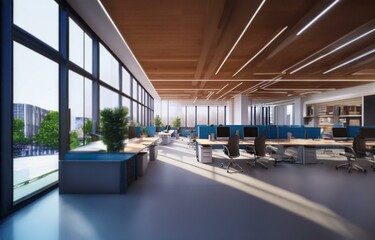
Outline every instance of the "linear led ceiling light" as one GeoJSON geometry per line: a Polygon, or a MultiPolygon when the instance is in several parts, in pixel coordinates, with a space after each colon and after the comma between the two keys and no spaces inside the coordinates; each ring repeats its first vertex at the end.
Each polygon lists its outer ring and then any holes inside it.
{"type": "Polygon", "coordinates": [[[316,88],[310,89],[312,88],[307,89],[297,88],[268,88],[269,89],[265,89],[263,90],[276,91],[311,91],[320,90],[329,91],[336,90],[336,88],[316,88]]]}
{"type": "Polygon", "coordinates": [[[308,28],[321,17],[327,12],[335,5],[340,1],[338,0],[336,0],[331,4],[318,15],[300,30],[296,35],[298,36],[308,28]]]}
{"type": "Polygon", "coordinates": [[[335,70],[350,63],[362,58],[375,52],[375,49],[372,49],[372,50],[365,53],[350,60],[339,65],[324,72],[322,73],[325,74],[326,74],[335,70]]]}
{"type": "Polygon", "coordinates": [[[287,26],[285,27],[275,36],[259,51],[249,60],[234,74],[233,75],[232,77],[236,76],[241,70],[245,67],[254,59],[265,49],[280,35],[289,27],[287,26]]]}
{"type": "Polygon", "coordinates": [[[198,97],[196,97],[193,102],[193,104],[196,102],[197,98],[198,97]]]}
{"type": "Polygon", "coordinates": [[[220,92],[230,84],[227,84],[223,87],[217,92],[215,93],[218,94],[220,92]]]}
{"type": "Polygon", "coordinates": [[[214,91],[208,91],[210,92],[207,97],[207,100],[209,100],[209,98],[213,95],[214,91]]]}
{"type": "Polygon", "coordinates": [[[240,83],[231,89],[229,90],[218,98],[215,100],[218,100],[224,96],[228,93],[230,92],[242,84],[244,83],[242,82],[240,83]]]}
{"type": "Polygon", "coordinates": [[[343,48],[360,39],[366,36],[375,31],[375,29],[373,29],[369,31],[347,42],[343,44],[329,52],[307,63],[296,69],[289,73],[292,74],[293,74],[298,71],[323,58],[343,48]]]}
{"type": "Polygon", "coordinates": [[[215,73],[216,76],[220,70],[232,52],[242,37],[245,33],[252,22],[264,4],[266,0],[263,0],[262,2],[257,9],[253,15],[244,29],[241,34],[238,38],[235,43],[232,47],[230,51],[228,53],[219,67],[215,73]]]}

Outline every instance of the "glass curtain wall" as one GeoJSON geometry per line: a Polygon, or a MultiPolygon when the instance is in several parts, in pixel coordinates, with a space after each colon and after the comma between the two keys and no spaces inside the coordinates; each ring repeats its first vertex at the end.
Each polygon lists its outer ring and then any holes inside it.
{"type": "Polygon", "coordinates": [[[63,3],[64,7],[60,9],[58,1],[50,0],[13,0],[13,43],[12,62],[13,76],[13,103],[12,125],[13,129],[12,142],[12,153],[13,167],[9,170],[13,172],[13,202],[16,204],[55,184],[58,180],[59,140],[60,129],[65,129],[65,123],[60,123],[59,118],[64,115],[70,116],[67,128],[70,137],[69,143],[64,141],[63,145],[70,145],[70,150],[91,141],[90,134],[95,129],[92,122],[97,111],[106,107],[114,107],[125,106],[133,109],[133,120],[140,121],[144,124],[150,124],[154,116],[154,100],[145,89],[126,68],[123,64],[101,41],[70,8],[63,3]],[[68,108],[59,113],[59,100],[59,96],[64,96],[65,92],[59,89],[59,83],[67,83],[68,89],[68,99],[64,99],[68,104],[68,108]],[[61,36],[59,26],[67,27],[68,36],[61,36]],[[94,59],[94,48],[99,50],[99,59],[94,59]],[[99,94],[99,101],[92,96],[97,89],[99,94]],[[66,57],[63,49],[59,49],[60,44],[67,47],[66,57]],[[60,69],[68,69],[68,76],[64,76],[60,69]],[[59,18],[60,13],[67,14],[68,18],[59,18]],[[99,72],[101,76],[95,76],[94,72],[99,72]],[[97,61],[99,66],[95,65],[97,61]]]}
{"type": "MultiPolygon", "coordinates": [[[[18,202],[56,182],[58,178],[59,124],[58,99],[59,67],[57,62],[47,58],[20,43],[13,41],[13,177],[13,201],[18,202]]],[[[14,16],[13,21],[15,25],[32,35],[35,39],[58,51],[59,42],[58,35],[59,6],[55,1],[45,0],[14,0],[13,4],[14,10],[14,16]]]]}
{"type": "Polygon", "coordinates": [[[57,181],[58,177],[57,171],[58,167],[59,129],[58,96],[58,64],[47,58],[14,41],[14,88],[13,92],[14,96],[13,101],[13,143],[14,191],[13,200],[17,201],[57,181]]]}

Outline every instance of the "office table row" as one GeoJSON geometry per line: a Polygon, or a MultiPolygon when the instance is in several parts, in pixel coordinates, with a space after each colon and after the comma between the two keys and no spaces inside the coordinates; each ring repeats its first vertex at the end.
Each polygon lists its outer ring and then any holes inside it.
{"type": "Polygon", "coordinates": [[[149,161],[155,160],[157,156],[157,151],[155,142],[160,138],[157,137],[152,137],[140,139],[136,138],[129,140],[124,149],[124,152],[116,153],[109,153],[105,152],[106,148],[105,144],[101,141],[93,142],[73,150],[64,155],[64,159],[59,161],[59,189],[60,193],[125,193],[128,186],[136,179],[142,176],[147,167],[149,161]],[[141,152],[147,148],[149,149],[149,159],[147,153],[141,152]]]}
{"type": "MultiPolygon", "coordinates": [[[[287,147],[297,147],[297,159],[296,163],[300,163],[304,164],[311,163],[317,163],[316,152],[316,148],[323,148],[332,147],[343,148],[347,146],[352,146],[352,141],[340,141],[324,139],[270,139],[266,140],[266,145],[277,146],[277,155],[283,155],[287,147]]],[[[196,139],[197,147],[197,155],[198,161],[205,163],[212,162],[212,146],[226,145],[228,141],[220,140],[196,139]]],[[[240,146],[250,146],[254,145],[254,140],[240,140],[240,146]]],[[[369,146],[375,146],[375,141],[367,142],[365,143],[369,146]]]]}

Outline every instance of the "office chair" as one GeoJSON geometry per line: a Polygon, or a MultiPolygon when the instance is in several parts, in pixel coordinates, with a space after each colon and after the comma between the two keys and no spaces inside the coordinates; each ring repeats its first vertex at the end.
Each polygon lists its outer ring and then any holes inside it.
{"type": "MultiPolygon", "coordinates": [[[[268,169],[268,167],[265,163],[260,161],[260,159],[274,160],[276,160],[272,158],[272,152],[275,150],[271,147],[267,147],[265,143],[266,139],[266,131],[263,131],[261,135],[256,137],[254,141],[254,146],[248,146],[246,150],[247,153],[254,155],[254,160],[253,158],[252,163],[252,164],[255,168],[256,164],[259,164],[266,169],[268,169]],[[269,154],[271,156],[266,156],[269,154]]],[[[249,160],[247,164],[251,163],[249,160]]]]}
{"type": "Polygon", "coordinates": [[[344,167],[348,168],[348,172],[350,173],[352,168],[353,169],[358,170],[364,172],[364,173],[368,172],[362,167],[357,164],[353,163],[359,158],[365,158],[366,156],[366,143],[364,138],[360,136],[356,136],[353,141],[353,143],[352,147],[345,147],[345,151],[344,153],[340,153],[340,155],[345,156],[347,159],[347,163],[343,164],[336,165],[336,170],[342,167],[344,167]]]}
{"type": "Polygon", "coordinates": [[[195,151],[196,147],[196,141],[195,132],[193,131],[192,130],[188,136],[188,144],[189,148],[191,146],[195,151]]]}
{"type": "MultiPolygon", "coordinates": [[[[243,170],[241,166],[233,161],[233,159],[238,157],[240,156],[239,145],[239,136],[237,135],[233,135],[235,136],[230,137],[228,141],[227,145],[223,145],[224,149],[223,150],[230,160],[229,164],[226,166],[228,174],[229,172],[229,167],[233,165],[235,165],[240,168],[241,172],[243,172],[243,170]]],[[[221,167],[224,167],[224,163],[223,164],[222,162],[221,167]]]]}

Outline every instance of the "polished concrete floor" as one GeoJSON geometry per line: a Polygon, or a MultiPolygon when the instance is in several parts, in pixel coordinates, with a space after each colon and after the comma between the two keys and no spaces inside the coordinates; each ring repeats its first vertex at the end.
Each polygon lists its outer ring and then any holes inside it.
{"type": "Polygon", "coordinates": [[[375,186],[375,174],[366,161],[360,163],[368,169],[368,174],[356,172],[348,173],[343,169],[336,171],[334,167],[337,161],[323,160],[313,165],[302,165],[283,163],[266,170],[258,166],[254,168],[245,164],[246,154],[238,161],[245,171],[241,173],[232,168],[230,173],[219,167],[223,160],[221,150],[214,150],[214,162],[210,164],[203,164],[196,161],[195,151],[187,146],[186,140],[181,139],[168,146],[159,146],[158,160],[150,163],[146,174],[131,185],[126,194],[102,195],[86,195],[60,194],[55,190],[3,220],[0,226],[0,239],[58,239],[62,240],[89,239],[207,239],[375,239],[375,186]]]}

